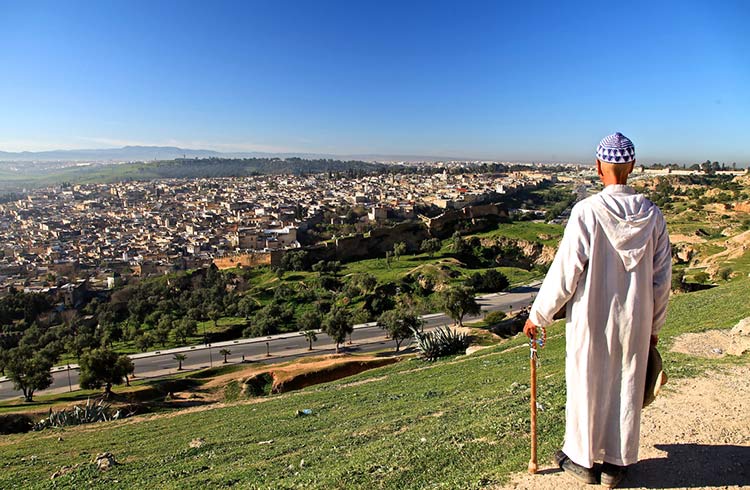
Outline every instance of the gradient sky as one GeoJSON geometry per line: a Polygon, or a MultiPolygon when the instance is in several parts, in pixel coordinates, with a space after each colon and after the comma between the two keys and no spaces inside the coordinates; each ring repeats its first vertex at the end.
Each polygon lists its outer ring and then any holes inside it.
{"type": "Polygon", "coordinates": [[[332,1],[245,2],[131,1],[64,2],[0,1],[0,151],[114,147],[128,144],[169,145],[225,151],[297,151],[344,154],[362,153],[440,155],[511,160],[591,161],[599,138],[619,130],[635,141],[640,161],[723,161],[750,164],[750,1],[611,2],[480,2],[332,1]]]}

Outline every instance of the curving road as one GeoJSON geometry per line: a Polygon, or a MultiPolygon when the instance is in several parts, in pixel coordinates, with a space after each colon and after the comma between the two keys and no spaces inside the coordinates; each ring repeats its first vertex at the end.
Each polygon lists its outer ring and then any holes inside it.
{"type": "MultiPolygon", "coordinates": [[[[227,360],[231,363],[237,363],[244,360],[268,363],[285,361],[296,357],[334,352],[336,346],[326,334],[320,334],[313,346],[313,350],[309,352],[307,340],[300,333],[295,332],[263,338],[252,338],[218,343],[210,345],[199,345],[132,355],[136,379],[157,377],[177,373],[177,363],[172,356],[176,353],[184,353],[187,358],[183,363],[183,369],[199,369],[223,363],[223,356],[219,356],[219,351],[225,348],[232,351],[227,360]]],[[[486,312],[500,310],[504,311],[517,310],[530,304],[538,291],[538,282],[530,285],[518,287],[506,293],[497,293],[476,297],[482,308],[483,314],[472,319],[478,319],[486,312]]],[[[365,352],[385,349],[390,347],[395,349],[395,344],[384,337],[384,332],[372,323],[355,325],[351,344],[344,345],[347,352],[365,352]]],[[[48,389],[36,392],[35,395],[59,393],[78,389],[78,371],[76,366],[62,366],[53,368],[53,385],[48,389]]],[[[451,320],[443,313],[436,313],[423,316],[426,331],[441,325],[453,324],[451,320]]],[[[20,397],[20,392],[13,389],[12,383],[4,378],[0,378],[0,401],[20,397]]]]}

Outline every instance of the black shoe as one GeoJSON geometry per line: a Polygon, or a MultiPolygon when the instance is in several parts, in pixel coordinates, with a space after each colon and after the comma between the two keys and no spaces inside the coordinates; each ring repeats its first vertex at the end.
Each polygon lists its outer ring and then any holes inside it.
{"type": "Polygon", "coordinates": [[[570,475],[582,483],[591,484],[597,483],[597,479],[595,474],[592,469],[581,466],[575,463],[566,455],[561,451],[557,451],[554,456],[555,463],[566,473],[570,475]]]}
{"type": "Polygon", "coordinates": [[[619,466],[605,462],[602,464],[601,485],[602,485],[608,488],[615,488],[623,479],[627,472],[627,466],[619,466]]]}

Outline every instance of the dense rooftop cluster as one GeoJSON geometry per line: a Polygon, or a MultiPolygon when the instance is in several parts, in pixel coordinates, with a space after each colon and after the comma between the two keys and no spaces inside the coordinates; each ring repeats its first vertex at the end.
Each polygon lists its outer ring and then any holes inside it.
{"type": "Polygon", "coordinates": [[[59,287],[70,281],[87,279],[91,284],[110,288],[116,285],[118,275],[147,275],[165,270],[199,266],[219,256],[244,251],[262,251],[300,247],[297,231],[304,231],[342,208],[357,206],[369,210],[361,219],[372,221],[416,219],[416,207],[460,208],[494,193],[498,194],[550,177],[529,166],[529,171],[504,174],[480,173],[431,173],[413,172],[373,174],[353,178],[329,173],[300,176],[283,175],[236,178],[175,179],[109,184],[64,185],[31,191],[24,198],[0,204],[0,287],[23,285],[27,291],[59,287]]]}

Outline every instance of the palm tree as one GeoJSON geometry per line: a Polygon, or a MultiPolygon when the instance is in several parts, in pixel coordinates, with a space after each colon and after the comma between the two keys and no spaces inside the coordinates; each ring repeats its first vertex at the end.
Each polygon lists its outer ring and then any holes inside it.
{"type": "Polygon", "coordinates": [[[181,354],[177,353],[179,354],[174,354],[173,358],[178,361],[178,370],[182,370],[182,364],[187,358],[186,354],[181,354]]]}
{"type": "Polygon", "coordinates": [[[231,354],[231,351],[227,349],[221,349],[219,352],[219,354],[224,356],[224,360],[223,363],[227,363],[227,356],[231,354]]]}
{"type": "Polygon", "coordinates": [[[316,341],[317,341],[317,336],[315,330],[309,329],[299,333],[304,336],[308,342],[309,346],[308,350],[313,350],[312,343],[316,341]]]}

